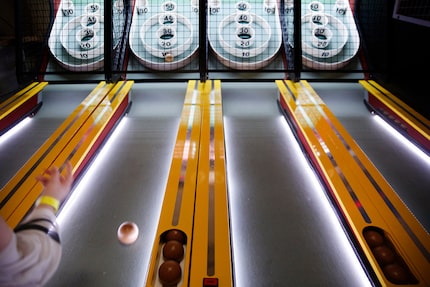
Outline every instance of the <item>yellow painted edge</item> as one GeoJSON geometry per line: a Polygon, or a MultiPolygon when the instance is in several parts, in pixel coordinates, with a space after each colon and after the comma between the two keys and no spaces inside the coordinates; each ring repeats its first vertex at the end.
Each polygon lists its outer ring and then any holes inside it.
{"type": "Polygon", "coordinates": [[[392,93],[388,90],[375,81],[373,80],[369,80],[368,83],[369,83],[377,89],[382,92],[382,94],[394,102],[399,106],[405,109],[406,110],[415,117],[417,118],[424,123],[428,127],[430,127],[430,120],[427,119],[413,109],[403,101],[397,97],[392,93]]]}
{"type": "MultiPolygon", "coordinates": [[[[332,193],[341,209],[343,214],[348,222],[353,222],[350,227],[365,252],[367,258],[371,258],[371,250],[367,246],[362,235],[362,231],[367,225],[355,203],[351,197],[342,180],[337,174],[335,167],[333,167],[329,158],[313,132],[312,127],[307,126],[307,124],[302,122],[298,126],[302,131],[307,142],[311,144],[313,148],[312,153],[316,158],[320,167],[323,167],[322,171],[332,193]]],[[[369,261],[379,280],[383,282],[385,278],[377,263],[373,260],[369,260],[369,261]]],[[[297,119],[304,116],[300,116],[301,111],[298,111],[294,117],[297,119]]]]}
{"type": "MultiPolygon", "coordinates": [[[[88,118],[84,124],[73,136],[69,141],[60,141],[40,163],[37,168],[41,174],[44,171],[39,166],[50,166],[56,162],[56,158],[61,156],[66,158],[73,152],[74,154],[73,159],[77,158],[77,160],[70,159],[74,166],[79,166],[91,148],[94,143],[99,137],[109,121],[129,92],[133,84],[132,80],[126,83],[119,83],[118,85],[121,90],[116,89],[109,94],[110,98],[116,97],[109,105],[110,109],[105,112],[104,120],[102,120],[93,127],[94,120],[96,119],[98,114],[104,110],[104,106],[100,104],[93,113],[93,116],[88,118]],[[91,127],[92,133],[86,134],[91,127]],[[79,146],[79,150],[73,151],[77,146],[79,146]],[[85,144],[80,143],[85,138],[85,144]]],[[[28,211],[42,191],[42,187],[38,185],[34,178],[29,177],[20,188],[1,210],[2,214],[8,218],[9,224],[16,225],[28,211]],[[18,192],[22,190],[25,192],[18,192]]]]}
{"type": "MultiPolygon", "coordinates": [[[[367,90],[374,96],[377,98],[388,107],[398,116],[403,120],[406,122],[422,135],[428,140],[430,140],[430,130],[426,126],[421,123],[417,122],[413,119],[404,114],[401,110],[390,101],[388,101],[384,95],[376,88],[365,81],[364,80],[360,80],[360,84],[367,90]]],[[[420,119],[424,119],[423,123],[424,122],[428,122],[421,116],[420,115],[420,119]]],[[[413,112],[413,114],[417,116],[418,114],[419,113],[413,112]]]]}
{"type": "MultiPolygon", "coordinates": [[[[384,177],[370,160],[362,149],[328,108],[324,107],[323,109],[330,121],[342,136],[343,139],[346,143],[351,148],[358,159],[365,167],[367,171],[371,174],[375,181],[390,199],[392,203],[396,208],[408,222],[414,231],[417,232],[419,238],[425,238],[429,235],[425,230],[421,224],[411,212],[409,208],[407,207],[384,177]]],[[[421,241],[428,244],[425,244],[427,249],[430,250],[430,240],[421,239],[423,240],[421,241]]],[[[365,191],[368,189],[362,189],[365,191]]],[[[381,202],[380,204],[386,204],[381,202]]]]}
{"type": "Polygon", "coordinates": [[[200,129],[201,115],[200,106],[196,103],[201,100],[195,96],[196,81],[190,80],[188,83],[182,112],[168,178],[156,235],[154,240],[149,267],[146,280],[146,286],[156,286],[156,282],[158,274],[158,266],[160,258],[160,242],[162,234],[166,231],[172,228],[179,229],[186,233],[187,237],[186,253],[184,259],[184,267],[182,274],[185,281],[184,286],[188,283],[189,269],[191,257],[192,228],[193,224],[195,190],[199,150],[194,148],[199,146],[200,142],[200,129]],[[183,196],[180,216],[180,220],[176,226],[171,225],[176,201],[179,179],[181,172],[183,156],[186,148],[188,155],[188,161],[184,179],[183,196]],[[189,118],[192,108],[194,111],[190,139],[187,140],[189,118]],[[197,102],[192,102],[194,98],[197,102]]]}
{"type": "Polygon", "coordinates": [[[232,253],[231,238],[230,225],[229,200],[227,182],[227,175],[225,157],[226,159],[223,115],[222,106],[216,106],[215,109],[214,139],[215,145],[215,166],[214,166],[216,178],[215,183],[215,195],[216,209],[215,232],[217,245],[215,251],[216,260],[215,263],[215,269],[220,279],[220,285],[225,286],[233,286],[233,280],[232,253]]]}
{"type": "Polygon", "coordinates": [[[184,105],[199,104],[199,99],[198,97],[194,98],[194,93],[195,95],[197,82],[196,80],[189,80],[187,85],[185,97],[184,101],[184,105]]]}
{"type": "Polygon", "coordinates": [[[217,105],[222,105],[221,85],[221,81],[219,80],[213,80],[214,90],[214,104],[217,105]]]}
{"type": "Polygon", "coordinates": [[[202,117],[202,121],[198,176],[197,191],[196,196],[192,254],[192,262],[190,274],[190,286],[194,286],[201,285],[203,278],[218,278],[219,282],[219,286],[232,286],[233,284],[229,218],[225,163],[225,150],[221,93],[221,81],[213,81],[213,91],[208,90],[209,85],[202,87],[202,110],[204,114],[202,117]],[[214,233],[215,250],[214,255],[214,274],[207,274],[208,264],[208,214],[210,166],[210,144],[211,122],[211,113],[213,113],[214,149],[215,156],[214,161],[214,201],[216,204],[214,207],[215,218],[214,233]],[[210,96],[212,92],[215,98],[212,106],[210,102],[210,96]]]}
{"type": "MultiPolygon", "coordinates": [[[[335,193],[339,203],[342,207],[342,209],[347,217],[349,222],[353,222],[351,226],[356,234],[368,258],[373,258],[373,256],[363,238],[362,231],[366,226],[366,224],[363,220],[361,215],[356,207],[354,202],[350,199],[348,194],[340,179],[332,175],[336,173],[332,166],[330,161],[325,154],[323,148],[319,145],[319,141],[314,137],[312,128],[306,127],[307,123],[303,120],[299,120],[302,116],[298,115],[302,111],[295,111],[291,116],[295,117],[297,122],[300,123],[299,126],[308,142],[311,143],[314,148],[314,154],[319,162],[319,166],[325,166],[323,170],[327,179],[329,180],[331,188],[335,193]],[[362,223],[357,226],[357,220],[362,223]],[[346,202],[350,202],[349,203],[345,205],[346,202]],[[338,192],[343,190],[343,192],[338,192]]],[[[402,254],[407,261],[409,266],[413,268],[418,260],[420,266],[427,266],[428,264],[423,256],[415,246],[411,248],[414,248],[412,259],[408,257],[408,254],[402,254]]],[[[377,226],[388,231],[389,233],[393,234],[392,229],[388,227],[384,215],[380,216],[377,208],[371,211],[379,215],[378,216],[375,221],[375,218],[372,213],[372,226],[377,226]]],[[[373,267],[381,281],[382,282],[387,282],[379,266],[374,259],[370,260],[373,267]]],[[[407,245],[406,249],[410,249],[411,247],[407,240],[405,245],[407,245]]],[[[399,248],[399,250],[404,250],[405,246],[399,248]]],[[[319,117],[310,116],[314,119],[319,117]]],[[[418,274],[422,275],[422,271],[418,273],[418,274]]],[[[312,107],[304,107],[308,109],[312,107]]],[[[417,271],[413,273],[417,275],[417,271]]],[[[289,105],[288,101],[285,102],[289,105]]]]}
{"type": "Polygon", "coordinates": [[[305,80],[301,80],[297,85],[299,85],[303,88],[304,92],[308,98],[308,99],[313,106],[315,103],[321,106],[325,105],[325,104],[321,98],[320,98],[316,92],[309,83],[309,82],[305,80]]]}
{"type": "MultiPolygon", "coordinates": [[[[322,125],[317,126],[318,131],[349,183],[372,221],[371,225],[379,227],[392,236],[393,243],[397,243],[397,250],[408,263],[410,267],[418,266],[430,268],[429,262],[426,262],[425,258],[410,237],[391,209],[387,205],[383,199],[378,195],[377,191],[349,153],[328,124],[324,127],[325,121],[321,120],[322,125]]],[[[430,239],[428,234],[421,224],[417,220],[400,198],[360,148],[354,149],[354,146],[350,145],[355,154],[360,158],[361,163],[370,174],[399,213],[426,249],[430,251],[430,239]]],[[[341,201],[344,201],[350,197],[348,194],[341,196],[341,201]]],[[[345,138],[350,137],[346,132],[342,134],[345,138]]],[[[355,219],[352,225],[356,225],[357,221],[355,219]]],[[[360,237],[364,236],[359,232],[360,237]]],[[[331,178],[335,177],[332,173],[331,178]]],[[[331,119],[332,122],[336,119],[331,119]]]]}
{"type": "Polygon", "coordinates": [[[21,179],[23,175],[29,172],[39,159],[47,150],[59,137],[63,133],[68,129],[72,129],[72,124],[75,125],[77,124],[72,121],[76,121],[76,118],[80,112],[81,113],[90,107],[85,106],[85,102],[87,102],[97,96],[104,96],[103,94],[108,93],[109,86],[104,82],[100,82],[98,85],[84,100],[65,120],[47,140],[43,144],[32,156],[10,181],[2,188],[0,195],[0,201],[10,192],[6,192],[6,190],[11,190],[21,179]]]}
{"type": "Polygon", "coordinates": [[[293,96],[296,97],[296,101],[297,99],[298,93],[297,89],[295,85],[295,82],[291,80],[285,80],[286,85],[289,89],[293,95],[293,96]]]}
{"type": "MultiPolygon", "coordinates": [[[[9,218],[6,220],[9,226],[12,228],[16,227],[21,221],[28,212],[35,202],[40,194],[43,190],[43,186],[35,181],[33,186],[29,183],[31,189],[27,195],[11,214],[9,218]]],[[[59,167],[63,165],[67,159],[64,155],[60,154],[54,161],[52,164],[59,167]]],[[[71,162],[73,166],[73,170],[72,172],[74,175],[77,169],[76,164],[72,158],[71,162]]],[[[64,174],[64,169],[62,173],[64,174]]]]}
{"type": "Polygon", "coordinates": [[[295,110],[297,106],[292,94],[290,92],[286,84],[283,80],[277,80],[276,83],[277,85],[281,96],[285,102],[291,109],[293,111],[295,110]]]}
{"type": "MultiPolygon", "coordinates": [[[[429,234],[422,225],[412,213],[385,178],[371,161],[360,147],[346,130],[329,110],[325,107],[325,112],[328,116],[331,122],[335,124],[335,128],[341,133],[343,138],[366,169],[372,176],[375,181],[389,199],[390,199],[391,203],[401,215],[420,240],[427,250],[430,250],[430,241],[429,234]]],[[[388,208],[380,196],[373,196],[374,205],[376,210],[381,211],[382,207],[383,206],[387,212],[386,214],[381,215],[382,218],[388,218],[388,213],[391,214],[391,218],[395,217],[393,214],[388,208]]],[[[372,188],[363,188],[362,191],[366,193],[372,190],[377,191],[372,188]]],[[[400,224],[397,228],[393,228],[396,230],[400,228],[400,224]]],[[[370,193],[369,197],[373,195],[370,193]]]]}
{"type": "MultiPolygon", "coordinates": [[[[91,110],[94,110],[95,105],[87,106],[84,104],[90,101],[94,101],[94,97],[97,97],[96,103],[99,103],[103,100],[113,85],[108,85],[104,82],[101,82],[65,120],[47,140],[42,145],[31,157],[24,165],[6,184],[1,190],[0,195],[0,201],[4,199],[10,192],[21,180],[24,175],[30,172],[39,160],[62,134],[61,140],[66,139],[70,139],[78,128],[80,127],[87,117],[91,116],[91,110]],[[77,118],[80,113],[81,115],[77,118]]],[[[43,167],[48,169],[48,166],[43,167]]]]}
{"type": "Polygon", "coordinates": [[[193,229],[192,256],[191,259],[189,285],[190,286],[200,285],[204,277],[207,277],[206,273],[207,267],[207,259],[208,229],[208,202],[209,180],[209,161],[210,129],[210,108],[208,104],[208,95],[204,92],[204,88],[200,84],[199,88],[202,101],[202,117],[200,141],[196,192],[195,211],[193,229]]]}
{"type": "Polygon", "coordinates": [[[74,162],[79,166],[100,136],[104,131],[108,123],[128,95],[133,84],[133,81],[128,81],[121,85],[120,89],[112,93],[109,93],[108,98],[113,101],[106,102],[98,106],[96,110],[94,110],[93,115],[87,119],[86,124],[89,128],[82,127],[70,141],[68,144],[79,148],[72,153],[74,153],[72,158],[77,158],[74,162]],[[103,115],[99,122],[95,123],[95,119],[103,112],[103,115]]]}
{"type": "MultiPolygon", "coordinates": [[[[17,100],[15,101],[9,105],[8,109],[0,113],[0,120],[6,117],[29,99],[34,96],[38,93],[43,90],[43,88],[49,83],[45,82],[41,82],[24,93],[19,95],[18,97],[12,97],[17,100]]],[[[0,104],[0,110],[3,108],[0,104]]]]}
{"type": "MultiPolygon", "coordinates": [[[[57,144],[55,142],[59,137],[62,132],[65,132],[58,142],[68,142],[89,116],[92,112],[88,109],[95,107],[91,106],[87,109],[79,108],[83,105],[81,104],[63,123],[45,142],[32,156],[26,163],[5,186],[1,190],[1,196],[0,200],[3,200],[22,179],[25,174],[30,174],[25,181],[28,181],[33,182],[36,175],[44,172],[44,170],[50,166],[51,162],[46,163],[45,159],[38,163],[44,154],[48,155],[54,151],[48,151],[51,146],[55,150],[57,144]],[[82,109],[83,113],[76,121],[77,111],[82,109]]],[[[98,89],[106,87],[102,82],[87,98],[96,96],[98,89]]],[[[15,193],[9,201],[13,199],[19,201],[22,195],[20,195],[15,192],[15,193]]],[[[0,210],[7,218],[9,214],[5,214],[6,206],[10,204],[9,202],[0,210]]],[[[20,188],[21,189],[26,186],[27,182],[24,182],[20,188]]],[[[105,96],[103,91],[101,99],[102,100],[105,96]]],[[[26,190],[31,190],[28,185],[26,190]]],[[[12,204],[15,201],[11,201],[12,204]]]]}
{"type": "Polygon", "coordinates": [[[29,91],[34,87],[37,85],[39,85],[40,82],[33,82],[31,83],[16,93],[8,98],[4,101],[0,103],[0,109],[2,109],[7,106],[21,96],[29,91]]]}
{"type": "MultiPolygon", "coordinates": [[[[11,227],[15,227],[22,219],[34,203],[43,190],[43,186],[36,181],[35,177],[39,174],[43,174],[48,167],[59,162],[58,159],[63,159],[63,164],[67,158],[67,155],[71,153],[74,147],[73,143],[80,140],[76,139],[67,144],[60,143],[48,154],[21,186],[14,195],[0,211],[3,216],[11,227]]],[[[86,123],[83,128],[88,128],[92,123],[86,123]]],[[[76,165],[75,159],[71,163],[76,165]]]]}

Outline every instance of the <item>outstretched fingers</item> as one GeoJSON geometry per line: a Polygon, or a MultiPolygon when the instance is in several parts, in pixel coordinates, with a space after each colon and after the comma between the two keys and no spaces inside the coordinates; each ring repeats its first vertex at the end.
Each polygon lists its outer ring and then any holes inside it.
{"type": "Polygon", "coordinates": [[[66,166],[65,171],[65,172],[64,176],[61,176],[61,181],[62,183],[68,185],[66,186],[71,186],[73,181],[73,169],[72,165],[70,161],[66,161],[65,166],[66,166]]]}
{"type": "Polygon", "coordinates": [[[54,166],[52,166],[44,172],[44,173],[37,176],[36,175],[36,180],[37,180],[43,184],[45,187],[51,179],[59,175],[58,168],[54,166]]]}

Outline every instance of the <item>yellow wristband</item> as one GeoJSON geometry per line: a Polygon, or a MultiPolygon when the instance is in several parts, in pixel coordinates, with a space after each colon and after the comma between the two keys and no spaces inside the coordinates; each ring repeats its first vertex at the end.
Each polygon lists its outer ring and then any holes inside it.
{"type": "Polygon", "coordinates": [[[54,209],[54,213],[56,213],[58,210],[60,205],[59,201],[55,198],[51,196],[42,196],[40,199],[39,204],[45,204],[50,206],[54,209]]]}

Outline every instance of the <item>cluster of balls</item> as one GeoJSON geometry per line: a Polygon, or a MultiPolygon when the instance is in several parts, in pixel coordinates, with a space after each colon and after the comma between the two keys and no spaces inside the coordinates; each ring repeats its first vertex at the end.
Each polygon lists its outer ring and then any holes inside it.
{"type": "Polygon", "coordinates": [[[395,284],[407,284],[414,280],[413,276],[405,265],[404,261],[400,257],[394,249],[392,245],[389,241],[384,234],[382,230],[374,229],[366,229],[363,234],[367,243],[371,249],[374,256],[382,270],[386,278],[391,282],[395,284]]]}
{"type": "Polygon", "coordinates": [[[163,259],[164,260],[159,267],[158,273],[159,279],[163,287],[175,287],[181,280],[182,276],[182,272],[181,268],[180,263],[184,258],[184,245],[186,242],[186,238],[185,234],[181,231],[176,229],[170,229],[165,233],[164,238],[164,245],[162,249],[163,259]]]}

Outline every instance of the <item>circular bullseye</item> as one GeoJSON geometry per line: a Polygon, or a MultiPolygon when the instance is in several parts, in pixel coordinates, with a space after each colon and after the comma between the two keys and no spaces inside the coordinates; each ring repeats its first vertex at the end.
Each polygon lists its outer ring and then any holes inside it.
{"type": "Polygon", "coordinates": [[[312,31],[312,45],[317,48],[320,49],[326,48],[329,44],[333,36],[332,32],[329,28],[325,27],[321,27],[323,28],[314,28],[312,31]]]}
{"type": "MultiPolygon", "coordinates": [[[[328,14],[324,14],[328,19],[327,25],[320,28],[314,28],[309,35],[309,36],[305,34],[302,40],[302,46],[304,55],[310,56],[318,58],[330,58],[335,56],[339,54],[343,49],[347,42],[348,38],[348,30],[344,23],[335,17],[328,14]],[[332,37],[336,39],[336,41],[331,41],[332,37]]],[[[302,16],[302,23],[309,26],[309,22],[312,21],[312,17],[316,13],[310,13],[302,16]]]]}
{"type": "Polygon", "coordinates": [[[254,26],[264,30],[264,39],[257,45],[253,45],[254,34],[251,30],[250,25],[244,25],[236,18],[238,14],[230,14],[223,19],[218,26],[218,38],[220,45],[227,53],[240,58],[249,58],[258,56],[268,48],[272,33],[270,25],[264,18],[258,15],[250,13],[249,16],[249,20],[253,19],[252,22],[254,26]],[[224,38],[227,31],[229,31],[228,26],[232,24],[237,29],[242,29],[242,31],[236,31],[235,42],[227,41],[228,37],[224,38]],[[243,33],[243,29],[248,29],[248,33],[243,33]]]}
{"type": "Polygon", "coordinates": [[[325,14],[321,13],[314,13],[311,17],[311,18],[309,22],[309,26],[311,31],[315,28],[322,28],[326,26],[329,22],[328,18],[325,14]]]}
{"type": "Polygon", "coordinates": [[[76,35],[76,39],[79,43],[81,49],[86,50],[92,49],[97,45],[98,41],[98,35],[97,37],[95,30],[92,28],[88,28],[88,27],[80,30],[76,35]]]}
{"type": "Polygon", "coordinates": [[[174,240],[170,240],[164,245],[163,250],[163,257],[167,260],[174,260],[178,262],[179,262],[183,259],[184,255],[184,249],[182,244],[178,241],[174,240]]]}
{"type": "Polygon", "coordinates": [[[182,274],[182,271],[180,266],[179,263],[173,260],[167,260],[160,265],[158,272],[159,278],[162,285],[166,287],[169,286],[175,286],[180,282],[182,274]]]}
{"type": "Polygon", "coordinates": [[[254,42],[254,37],[255,33],[254,29],[250,26],[241,26],[237,28],[236,29],[236,44],[238,47],[245,48],[252,46],[254,42]]]}
{"type": "Polygon", "coordinates": [[[139,230],[137,225],[133,222],[127,221],[121,224],[118,229],[117,234],[119,241],[124,244],[128,245],[134,243],[137,239],[139,234],[139,230]]]}
{"type": "Polygon", "coordinates": [[[180,14],[174,14],[175,16],[174,25],[165,24],[160,26],[160,18],[169,13],[157,14],[146,20],[141,27],[139,32],[141,41],[145,50],[152,55],[159,58],[163,58],[167,63],[171,59],[173,62],[173,59],[187,51],[193,42],[193,26],[188,18],[180,14]],[[158,45],[153,45],[153,38],[147,36],[153,33],[158,39],[158,45]],[[169,53],[172,57],[166,57],[169,53]],[[158,30],[153,31],[153,27],[158,30]],[[174,28],[178,26],[178,29],[174,28]]]}
{"type": "Polygon", "coordinates": [[[61,45],[67,52],[72,57],[83,60],[90,60],[103,55],[104,49],[103,37],[98,36],[104,34],[104,30],[103,26],[104,20],[103,16],[96,16],[97,18],[96,23],[93,23],[87,26],[88,22],[86,15],[74,17],[61,29],[59,37],[61,45]]]}
{"type": "Polygon", "coordinates": [[[163,48],[170,48],[174,46],[177,43],[176,30],[175,28],[168,25],[164,25],[166,26],[161,26],[157,31],[157,35],[159,39],[159,45],[163,48]]]}

